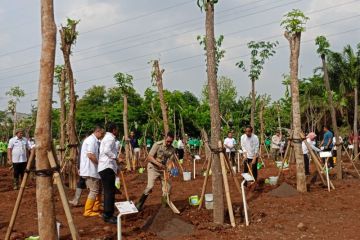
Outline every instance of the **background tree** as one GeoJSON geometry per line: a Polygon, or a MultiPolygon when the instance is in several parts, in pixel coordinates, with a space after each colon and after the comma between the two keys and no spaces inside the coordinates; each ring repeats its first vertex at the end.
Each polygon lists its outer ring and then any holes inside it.
{"type": "Polygon", "coordinates": [[[8,102],[8,110],[13,116],[13,135],[14,137],[15,133],[17,125],[17,105],[20,101],[20,97],[21,98],[25,96],[25,92],[18,86],[14,87],[13,87],[8,91],[6,93],[7,96],[10,96],[11,99],[8,102]]]}
{"type": "Polygon", "coordinates": [[[60,150],[60,155],[61,164],[63,160],[64,162],[65,154],[66,132],[66,92],[65,94],[66,88],[66,82],[65,75],[66,77],[65,69],[63,65],[57,65],[55,68],[55,80],[58,86],[59,91],[58,91],[60,102],[60,142],[59,140],[60,147],[59,152],[60,150]]]}
{"type": "MultiPolygon", "coordinates": [[[[51,113],[52,105],[53,83],[53,79],[55,60],[56,38],[56,26],[54,20],[53,0],[41,0],[41,24],[42,44],[40,66],[40,73],[38,99],[38,106],[35,136],[37,141],[36,154],[36,170],[42,170],[50,168],[47,152],[52,149],[52,134],[51,113]]],[[[53,195],[53,180],[52,176],[36,176],[36,195],[37,205],[38,233],[41,239],[57,239],[54,202],[55,202],[53,195]]]]}
{"type": "MultiPolygon", "coordinates": [[[[251,96],[252,96],[251,119],[250,124],[255,130],[255,114],[256,102],[255,81],[259,79],[262,70],[266,60],[275,54],[277,52],[273,49],[278,45],[278,42],[268,42],[262,41],[258,42],[252,41],[247,44],[251,52],[249,77],[251,81],[252,85],[251,96]]],[[[240,61],[235,65],[244,71],[246,71],[245,65],[243,61],[240,61]]]]}
{"type": "Polygon", "coordinates": [[[329,80],[327,67],[326,60],[326,56],[329,54],[330,50],[329,51],[330,44],[324,36],[318,36],[315,41],[315,42],[318,47],[317,52],[320,56],[322,61],[324,83],[327,93],[328,102],[330,109],[332,124],[333,129],[335,134],[337,148],[337,177],[338,179],[342,179],[342,158],[341,160],[342,154],[341,155],[342,150],[342,143],[340,143],[339,136],[339,132],[336,119],[336,113],[333,101],[332,91],[331,90],[329,80]]]}
{"type": "Polygon", "coordinates": [[[301,34],[305,31],[305,26],[306,22],[309,18],[304,15],[304,13],[299,10],[295,9],[285,14],[281,24],[285,29],[284,37],[289,41],[290,51],[290,68],[291,88],[292,110],[293,129],[294,149],[296,161],[297,175],[297,190],[300,192],[306,192],[306,181],[304,169],[304,162],[301,144],[301,140],[300,136],[301,130],[301,119],[300,110],[299,95],[298,72],[298,62],[300,51],[301,34]]]}
{"type": "Polygon", "coordinates": [[[133,86],[133,76],[119,72],[114,75],[114,78],[120,89],[123,96],[123,118],[124,134],[124,138],[126,142],[125,148],[126,162],[128,171],[129,170],[131,170],[130,148],[129,137],[128,132],[129,134],[128,121],[128,95],[130,91],[130,90],[133,86]]]}
{"type": "Polygon", "coordinates": [[[153,66],[153,70],[151,75],[153,83],[154,82],[155,82],[158,89],[159,98],[160,100],[160,104],[162,113],[164,132],[164,136],[166,136],[169,131],[169,124],[167,110],[167,106],[165,102],[163,90],[163,74],[165,70],[163,69],[160,70],[159,62],[158,60],[154,60],[153,62],[152,60],[153,66]]]}
{"type": "MultiPolygon", "coordinates": [[[[218,72],[219,65],[222,58],[224,58],[225,52],[225,50],[221,48],[224,39],[224,35],[220,35],[217,40],[216,38],[214,43],[215,49],[215,58],[216,68],[216,72],[218,72]]],[[[197,37],[197,41],[198,40],[200,45],[203,46],[205,51],[206,51],[207,42],[206,39],[206,35],[200,36],[199,34],[197,37]]],[[[207,62],[207,59],[206,60],[207,62]]]]}
{"type": "Polygon", "coordinates": [[[59,30],[61,37],[61,49],[63,53],[64,62],[66,77],[67,82],[68,80],[69,92],[69,107],[67,119],[67,126],[68,146],[70,149],[70,153],[69,166],[70,170],[69,181],[69,185],[71,189],[76,189],[77,176],[76,178],[77,172],[76,165],[78,153],[78,140],[76,130],[75,118],[76,110],[75,80],[73,76],[73,73],[70,60],[71,50],[72,46],[75,44],[78,34],[76,27],[79,22],[78,20],[67,19],[67,26],[61,26],[61,29],[59,30]]]}
{"type": "MultiPolygon", "coordinates": [[[[210,140],[212,148],[216,149],[220,140],[221,126],[218,94],[217,81],[217,75],[216,52],[214,28],[214,7],[218,0],[197,0],[197,3],[200,8],[205,10],[206,14],[205,24],[206,36],[206,55],[207,73],[209,93],[209,101],[211,121],[211,138],[210,140]]],[[[220,224],[224,224],[224,211],[223,188],[223,184],[219,154],[213,154],[212,175],[212,190],[214,197],[214,204],[213,217],[214,223],[220,224]]]]}

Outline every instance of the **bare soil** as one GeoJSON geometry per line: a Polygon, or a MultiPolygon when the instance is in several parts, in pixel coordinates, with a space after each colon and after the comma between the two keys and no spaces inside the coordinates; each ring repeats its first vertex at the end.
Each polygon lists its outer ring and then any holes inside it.
{"type": "MultiPolygon", "coordinates": [[[[360,190],[359,179],[355,179],[350,163],[344,164],[346,174],[343,181],[332,180],[336,189],[330,192],[318,182],[310,185],[308,193],[279,197],[273,196],[268,193],[278,187],[265,184],[264,179],[270,176],[276,176],[278,171],[272,161],[266,161],[266,167],[259,172],[259,180],[257,186],[248,188],[247,195],[251,225],[246,227],[243,219],[241,195],[236,189],[233,180],[229,177],[230,190],[235,213],[236,227],[232,228],[229,224],[228,214],[226,214],[226,223],[223,227],[212,224],[212,211],[204,208],[200,210],[189,205],[188,197],[192,195],[200,195],[204,178],[200,173],[203,162],[199,161],[198,166],[198,175],[195,180],[184,182],[181,177],[172,178],[172,200],[181,212],[180,216],[174,216],[169,209],[161,209],[161,191],[159,181],[145,204],[144,210],[140,213],[123,217],[122,221],[123,239],[145,239],[149,240],[162,239],[182,240],[189,239],[218,239],[348,239],[360,239],[360,190]]],[[[28,236],[37,234],[37,219],[35,189],[35,180],[31,178],[28,182],[11,239],[23,239],[28,236]]],[[[104,223],[100,217],[87,218],[82,216],[83,206],[71,208],[81,239],[116,239],[116,226],[104,223]]],[[[4,239],[6,231],[18,192],[12,189],[12,174],[8,168],[0,168],[0,239],[4,239]]],[[[136,201],[140,196],[146,185],[146,174],[126,173],[126,179],[131,200],[136,201]]],[[[57,190],[55,190],[55,199],[57,220],[62,224],[60,233],[62,240],[71,239],[65,216],[57,190]]],[[[284,172],[279,184],[285,182],[296,189],[295,166],[291,165],[290,170],[284,172]]],[[[125,196],[120,194],[116,196],[116,201],[125,201],[125,196]]],[[[81,203],[84,204],[87,194],[86,189],[81,196],[81,203]]],[[[74,190],[67,190],[69,199],[73,198],[74,190]]],[[[211,177],[208,184],[207,193],[211,193],[211,177]]],[[[188,169],[192,169],[191,163],[186,160],[185,165],[188,169]]],[[[236,178],[241,179],[238,173],[236,178]]]]}

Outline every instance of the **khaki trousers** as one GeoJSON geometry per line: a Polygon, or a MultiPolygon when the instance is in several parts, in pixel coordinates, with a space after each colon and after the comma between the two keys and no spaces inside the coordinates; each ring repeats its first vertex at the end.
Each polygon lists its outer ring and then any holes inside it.
{"type": "MultiPolygon", "coordinates": [[[[147,170],[148,178],[147,185],[144,191],[145,196],[146,195],[149,195],[153,188],[156,180],[159,179],[161,180],[163,197],[164,196],[166,196],[166,191],[164,178],[164,174],[163,171],[165,170],[158,170],[152,163],[148,163],[147,166],[147,170]]],[[[168,194],[170,194],[171,184],[170,186],[169,179],[167,179],[167,190],[168,194]]]]}

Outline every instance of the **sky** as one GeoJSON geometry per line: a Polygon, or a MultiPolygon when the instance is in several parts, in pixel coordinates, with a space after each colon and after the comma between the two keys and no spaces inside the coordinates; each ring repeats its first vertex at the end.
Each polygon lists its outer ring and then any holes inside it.
{"type": "MultiPolygon", "coordinates": [[[[197,35],[204,35],[205,13],[200,11],[196,4],[196,0],[158,0],[154,1],[142,0],[55,0],[55,20],[58,27],[66,23],[66,18],[80,19],[78,26],[79,35],[71,57],[72,66],[76,80],[76,93],[81,97],[87,89],[95,85],[115,86],[113,75],[119,71],[133,75],[135,89],[142,94],[146,88],[151,86],[151,66],[148,61],[159,58],[161,67],[165,70],[163,77],[164,87],[169,90],[192,91],[198,98],[206,81],[206,72],[204,52],[196,39],[197,35]]],[[[282,84],[283,74],[289,73],[289,48],[280,23],[283,15],[293,9],[300,9],[311,19],[306,23],[307,30],[302,36],[299,70],[300,78],[311,76],[314,68],[320,66],[321,62],[316,50],[314,39],[319,35],[325,35],[330,42],[332,51],[340,51],[347,43],[355,47],[360,41],[360,0],[220,0],[215,8],[215,36],[224,35],[223,48],[226,52],[220,64],[218,75],[230,77],[237,88],[238,97],[249,95],[251,83],[247,75],[234,65],[241,59],[248,65],[250,53],[246,45],[250,41],[279,41],[275,55],[266,62],[260,78],[256,83],[257,94],[269,94],[274,101],[283,96],[285,90],[282,84]]],[[[0,46],[0,110],[6,110],[9,97],[5,94],[11,87],[18,86],[25,90],[26,96],[19,101],[18,112],[28,113],[37,98],[40,60],[41,35],[40,28],[40,1],[18,0],[0,0],[0,46]]],[[[56,64],[63,64],[62,54],[60,50],[59,34],[57,34],[56,64]]],[[[59,99],[54,88],[54,101],[59,99]]]]}

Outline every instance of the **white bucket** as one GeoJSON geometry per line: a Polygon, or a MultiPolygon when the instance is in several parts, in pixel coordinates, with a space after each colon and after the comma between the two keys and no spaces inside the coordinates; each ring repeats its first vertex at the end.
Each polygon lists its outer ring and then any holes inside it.
{"type": "Polygon", "coordinates": [[[277,167],[277,168],[281,168],[282,166],[282,161],[277,161],[275,162],[277,167]]]}
{"type": "Polygon", "coordinates": [[[191,172],[183,172],[183,177],[184,181],[190,181],[191,179],[191,172]]]}
{"type": "Polygon", "coordinates": [[[269,181],[270,185],[276,185],[278,181],[278,177],[276,176],[271,176],[270,178],[269,176],[269,181]]]}
{"type": "Polygon", "coordinates": [[[213,194],[205,194],[205,208],[208,209],[213,209],[213,194]]]}

